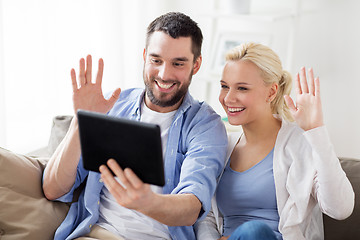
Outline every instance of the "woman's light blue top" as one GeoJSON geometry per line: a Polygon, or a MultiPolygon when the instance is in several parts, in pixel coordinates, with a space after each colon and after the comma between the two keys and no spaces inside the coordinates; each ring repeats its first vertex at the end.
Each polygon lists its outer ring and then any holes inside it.
{"type": "Polygon", "coordinates": [[[278,232],[279,217],[277,209],[275,186],[273,174],[273,149],[264,159],[249,169],[243,172],[238,172],[231,169],[229,160],[228,162],[218,186],[216,196],[219,209],[224,217],[224,236],[230,235],[238,226],[247,221],[256,220],[264,221],[275,233],[280,240],[282,235],[278,232]]]}

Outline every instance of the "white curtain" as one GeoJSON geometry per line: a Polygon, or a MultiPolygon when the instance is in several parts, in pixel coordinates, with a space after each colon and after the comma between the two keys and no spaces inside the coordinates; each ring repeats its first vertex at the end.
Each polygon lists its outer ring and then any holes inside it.
{"type": "Polygon", "coordinates": [[[314,67],[315,73],[320,76],[325,121],[338,155],[346,157],[360,157],[359,143],[360,139],[360,116],[358,91],[360,84],[358,69],[360,54],[359,1],[351,0],[291,0],[252,0],[251,16],[226,15],[221,11],[220,0],[26,0],[0,0],[0,146],[17,152],[26,153],[46,145],[49,137],[52,118],[56,115],[73,114],[70,68],[78,69],[78,62],[81,57],[92,54],[95,66],[99,57],[103,57],[105,63],[103,87],[106,93],[117,87],[125,88],[142,86],[142,56],[147,25],[156,17],[168,11],[181,11],[190,16],[199,23],[204,35],[203,52],[203,63],[199,73],[195,75],[190,88],[192,95],[201,100],[207,100],[221,116],[225,115],[218,101],[220,71],[216,77],[210,75],[213,60],[218,60],[215,54],[219,47],[216,43],[218,34],[222,32],[243,40],[254,32],[271,33],[271,45],[280,56],[284,64],[293,75],[303,66],[314,67]],[[302,13],[297,26],[292,49],[288,49],[289,39],[287,32],[292,29],[291,20],[293,11],[285,12],[290,8],[302,1],[302,13]],[[219,27],[214,29],[214,23],[219,23],[219,27]]]}
{"type": "Polygon", "coordinates": [[[1,19],[0,24],[0,128],[0,146],[21,153],[25,153],[47,145],[51,128],[52,118],[57,115],[73,115],[70,71],[72,67],[78,72],[78,60],[90,53],[93,57],[94,75],[96,74],[98,58],[103,58],[105,65],[104,69],[103,88],[104,92],[109,92],[117,87],[126,88],[143,86],[142,79],[142,71],[143,61],[142,57],[145,40],[146,26],[157,16],[171,10],[175,11],[176,1],[159,0],[14,0],[0,0],[1,19]]]}
{"type": "Polygon", "coordinates": [[[1,68],[5,71],[0,73],[0,105],[1,109],[0,120],[1,145],[18,152],[24,153],[46,145],[49,137],[51,126],[51,119],[56,115],[65,114],[69,115],[73,114],[70,69],[74,67],[77,72],[79,59],[89,54],[93,55],[94,76],[96,73],[98,57],[103,57],[105,64],[103,86],[105,93],[117,87],[127,87],[125,77],[132,77],[133,86],[141,84],[141,54],[142,40],[138,34],[144,31],[139,25],[139,1],[96,0],[30,0],[3,0],[1,7],[2,14],[1,35],[0,47],[3,51],[0,58],[1,68]]]}

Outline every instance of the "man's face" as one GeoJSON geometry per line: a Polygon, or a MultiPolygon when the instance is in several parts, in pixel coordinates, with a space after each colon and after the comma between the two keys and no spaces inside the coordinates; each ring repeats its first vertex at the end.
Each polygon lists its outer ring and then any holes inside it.
{"type": "Polygon", "coordinates": [[[146,90],[145,101],[146,105],[152,110],[160,112],[167,112],[175,110],[179,107],[188,89],[193,75],[199,70],[201,63],[201,56],[194,62],[194,56],[191,50],[192,42],[190,37],[182,37],[175,39],[164,33],[159,31],[152,33],[147,47],[144,51],[144,63],[143,76],[146,90]]]}

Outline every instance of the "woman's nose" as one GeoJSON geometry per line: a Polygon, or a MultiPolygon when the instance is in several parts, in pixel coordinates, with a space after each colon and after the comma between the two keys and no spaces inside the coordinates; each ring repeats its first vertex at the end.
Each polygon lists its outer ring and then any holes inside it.
{"type": "Polygon", "coordinates": [[[231,88],[226,94],[224,98],[225,103],[231,103],[236,101],[236,96],[234,92],[233,90],[232,92],[231,88]]]}

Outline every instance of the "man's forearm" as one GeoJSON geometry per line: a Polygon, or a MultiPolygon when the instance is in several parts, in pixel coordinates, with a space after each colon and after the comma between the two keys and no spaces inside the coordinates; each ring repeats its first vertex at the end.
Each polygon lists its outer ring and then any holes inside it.
{"type": "Polygon", "coordinates": [[[44,171],[43,184],[43,190],[45,195],[47,199],[52,200],[56,199],[62,196],[68,192],[72,187],[75,182],[76,176],[76,171],[79,160],[81,154],[79,136],[78,125],[77,120],[74,116],[73,122],[72,120],[69,130],[64,138],[50,159],[44,171]]]}
{"type": "Polygon", "coordinates": [[[191,194],[165,194],[167,195],[159,194],[155,194],[155,198],[151,205],[139,211],[146,215],[153,218],[158,221],[169,226],[189,226],[193,225],[196,221],[199,215],[201,208],[201,203],[195,195],[191,194]]]}

